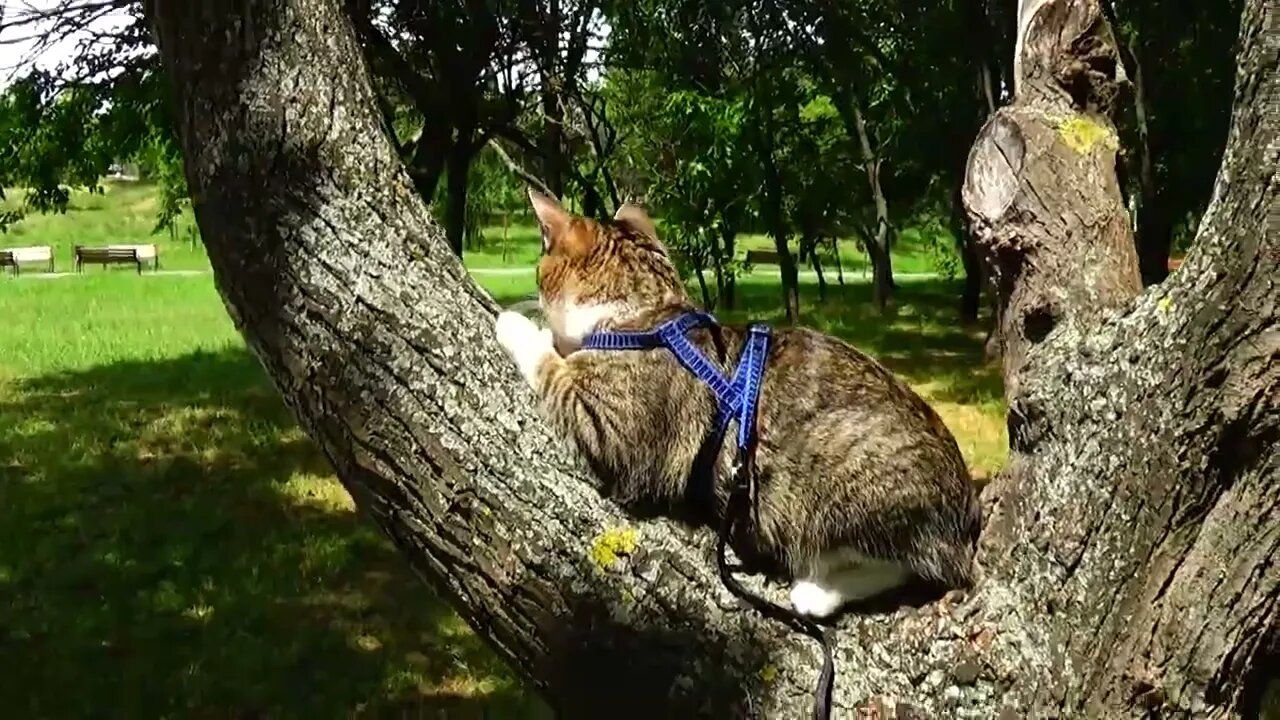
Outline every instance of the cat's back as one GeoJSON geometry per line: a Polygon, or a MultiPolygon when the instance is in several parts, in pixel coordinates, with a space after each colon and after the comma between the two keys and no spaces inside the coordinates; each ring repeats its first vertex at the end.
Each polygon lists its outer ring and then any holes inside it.
{"type": "Polygon", "coordinates": [[[953,436],[935,411],[915,391],[876,360],[839,339],[808,328],[783,328],[774,330],[774,339],[761,393],[761,436],[775,446],[796,447],[798,452],[841,456],[845,462],[875,463],[883,474],[896,467],[918,471],[922,463],[935,473],[957,476],[965,474],[964,464],[953,436]]]}

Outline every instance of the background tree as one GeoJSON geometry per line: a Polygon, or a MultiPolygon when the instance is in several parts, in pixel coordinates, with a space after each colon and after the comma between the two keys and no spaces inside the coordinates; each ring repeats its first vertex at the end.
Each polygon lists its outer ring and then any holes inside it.
{"type": "MultiPolygon", "coordinates": [[[[986,124],[971,155],[964,198],[998,282],[1014,464],[985,497],[992,509],[979,552],[985,576],[966,596],[841,622],[836,713],[1109,716],[1255,714],[1274,658],[1280,587],[1277,389],[1275,275],[1280,254],[1266,224],[1276,211],[1277,119],[1270,105],[1280,95],[1274,1],[1250,0],[1244,5],[1233,129],[1211,208],[1183,270],[1140,296],[1136,256],[1114,171],[1115,48],[1096,1],[1024,3],[1017,100],[986,124]]],[[[808,709],[815,648],[724,598],[709,560],[707,535],[621,515],[535,420],[520,382],[492,339],[493,304],[464,274],[396,161],[352,32],[333,0],[247,0],[235,14],[213,0],[151,0],[149,6],[179,111],[187,172],[220,290],[250,345],[360,504],[427,578],[449,593],[467,618],[568,716],[595,716],[624,707],[637,714],[799,716],[808,709]]]]}
{"type": "Polygon", "coordinates": [[[858,158],[850,154],[840,115],[830,98],[810,90],[811,99],[797,109],[782,140],[781,164],[787,175],[784,185],[787,192],[786,211],[798,233],[798,263],[808,262],[817,276],[820,300],[826,300],[826,280],[821,259],[824,253],[820,243],[829,237],[835,250],[835,238],[846,234],[849,227],[868,227],[864,219],[857,216],[856,210],[864,205],[857,180],[858,158]]]}
{"type": "Polygon", "coordinates": [[[1230,105],[1225,102],[1234,79],[1234,42],[1238,32],[1241,1],[1168,6],[1145,0],[1115,0],[1113,13],[1117,15],[1122,57],[1133,84],[1123,121],[1127,191],[1136,197],[1135,207],[1140,266],[1145,283],[1159,282],[1167,275],[1169,254],[1179,239],[1185,248],[1204,210],[1221,158],[1222,142],[1228,127],[1230,105]]]}
{"type": "MultiPolygon", "coordinates": [[[[947,216],[966,278],[961,297],[962,317],[976,320],[983,274],[965,230],[958,192],[969,140],[984,119],[1012,96],[1014,4],[988,0],[897,0],[887,3],[781,0],[758,4],[649,0],[630,4],[597,0],[348,0],[343,6],[357,28],[382,106],[418,190],[443,220],[455,251],[474,241],[490,209],[470,198],[470,170],[490,151],[509,171],[513,188],[525,183],[549,186],[588,215],[608,216],[626,193],[638,191],[633,165],[646,138],[627,98],[611,94],[608,77],[621,70],[648,70],[657,88],[691,92],[731,105],[769,88],[793,91],[808,81],[810,89],[786,102],[777,92],[758,103],[774,114],[752,113],[744,148],[753,149],[760,185],[713,172],[704,185],[727,196],[707,199],[708,206],[742,208],[738,223],[707,218],[703,224],[722,227],[718,253],[706,252],[708,267],[731,268],[742,254],[739,232],[763,232],[785,240],[784,278],[803,234],[786,212],[771,213],[777,196],[786,205],[790,191],[769,192],[767,152],[774,135],[758,131],[767,124],[781,139],[797,128],[779,124],[819,94],[833,100],[861,162],[865,187],[843,202],[841,218],[872,218],[857,225],[873,270],[874,297],[885,303],[892,294],[892,250],[896,229],[936,225],[937,215],[947,216]],[[424,123],[426,117],[449,117],[448,123],[424,123]]],[[[1132,87],[1120,121],[1122,185],[1133,199],[1144,279],[1150,283],[1166,273],[1168,251],[1192,236],[1224,142],[1238,2],[1157,10],[1146,0],[1116,0],[1113,10],[1132,87]]],[[[46,139],[73,131],[53,148],[34,136],[14,142],[4,171],[12,184],[31,186],[32,209],[56,208],[57,190],[91,185],[113,160],[177,158],[164,110],[149,89],[162,81],[138,0],[61,0],[41,11],[10,8],[0,23],[0,34],[41,34],[43,46],[88,26],[108,12],[124,12],[129,21],[86,37],[72,60],[56,70],[26,78],[43,108],[36,116],[20,97],[5,105],[16,128],[47,121],[46,139]],[[105,123],[117,106],[138,108],[105,123]]],[[[185,192],[175,166],[154,172],[165,184],[160,227],[166,227],[185,192]]],[[[722,302],[733,302],[735,274],[723,270],[722,302]]],[[[784,302],[795,312],[799,298],[789,280],[784,302]]],[[[682,242],[703,235],[682,230],[682,242]]]]}
{"type": "Polygon", "coordinates": [[[661,211],[664,236],[688,270],[698,277],[707,307],[733,307],[738,264],[734,259],[736,235],[746,224],[751,208],[749,198],[759,182],[745,144],[746,107],[743,97],[717,98],[692,89],[669,92],[651,71],[621,71],[609,75],[610,92],[627,99],[616,104],[622,109],[620,119],[632,128],[631,137],[645,140],[634,144],[625,161],[641,173],[646,187],[645,201],[661,211]],[[703,274],[709,269],[713,272],[715,294],[711,294],[703,274]]]}

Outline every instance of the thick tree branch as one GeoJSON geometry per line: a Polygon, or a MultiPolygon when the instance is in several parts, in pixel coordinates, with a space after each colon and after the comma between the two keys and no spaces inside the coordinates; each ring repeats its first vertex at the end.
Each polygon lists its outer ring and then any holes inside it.
{"type": "MultiPolygon", "coordinates": [[[[174,93],[197,218],[227,308],[291,408],[365,511],[390,535],[424,578],[449,595],[473,627],[538,686],[564,716],[799,717],[807,713],[819,659],[814,645],[738,606],[715,578],[708,534],[626,515],[600,497],[591,479],[533,415],[529,396],[492,338],[493,301],[467,278],[408,181],[383,128],[354,35],[334,0],[242,0],[233,14],[218,0],[150,0],[148,9],[174,93]]],[[[1251,0],[1245,24],[1241,102],[1223,179],[1199,250],[1169,284],[1138,300],[1118,283],[1101,294],[1114,309],[1090,320],[1069,293],[1059,330],[1028,345],[1016,405],[1017,464],[1002,485],[980,555],[987,575],[966,598],[843,618],[838,632],[836,715],[1000,717],[1139,717],[1156,705],[1176,717],[1199,707],[1210,717],[1238,716],[1249,700],[1262,640],[1276,618],[1275,427],[1275,241],[1259,223],[1274,208],[1276,134],[1262,102],[1276,99],[1274,37],[1262,38],[1262,0],[1251,0]]],[[[1111,198],[1098,151],[1063,167],[1063,185],[1091,207],[1111,198]]],[[[1006,288],[1046,281],[1083,294],[1080,279],[1021,271],[1006,288]]],[[[988,213],[992,236],[1016,246],[997,213],[988,213]]],[[[1087,240],[1062,236],[1062,249],[1074,253],[1087,240]]],[[[1115,271],[1076,268],[1106,281],[1115,271]]],[[[1023,145],[1050,150],[1046,136],[1023,145]]],[[[1053,253],[1047,231],[1037,252],[1053,253]]]]}
{"type": "Polygon", "coordinates": [[[1052,637],[1056,680],[1037,694],[1037,704],[1058,696],[1070,706],[1102,716],[1151,708],[1178,715],[1195,709],[1215,718],[1248,711],[1262,684],[1248,669],[1266,667],[1280,609],[1280,508],[1276,443],[1280,439],[1277,304],[1276,170],[1280,164],[1275,0],[1246,3],[1232,136],[1211,207],[1189,261],[1170,280],[1140,296],[1134,253],[1114,179],[1114,132],[1103,113],[1116,91],[1108,85],[1112,40],[1094,0],[1048,0],[1020,24],[1024,31],[1017,101],[988,122],[971,153],[965,193],[969,214],[998,274],[1006,385],[1010,388],[1011,468],[988,489],[995,508],[982,542],[992,573],[1051,576],[1061,588],[1038,602],[1060,622],[1052,637]]]}
{"type": "Polygon", "coordinates": [[[316,439],[357,501],[401,547],[424,577],[451,596],[471,624],[534,681],[566,716],[596,716],[621,706],[690,715],[704,709],[767,707],[784,716],[808,702],[803,689],[817,676],[816,647],[732,603],[715,575],[708,546],[663,521],[639,524],[599,497],[590,480],[535,418],[527,391],[492,339],[493,303],[464,273],[410,185],[384,132],[355,38],[332,0],[260,0],[243,3],[239,18],[214,0],[156,0],[148,7],[176,97],[194,203],[218,284],[233,318],[309,434],[316,439]],[[767,676],[780,691],[772,697],[760,691],[767,676]]]}
{"type": "Polygon", "coordinates": [[[1054,328],[1065,323],[1093,323],[1102,312],[1123,306],[1142,289],[1132,235],[1115,172],[1118,138],[1109,114],[1121,83],[1113,39],[1096,0],[1025,0],[1021,6],[1035,15],[1020,19],[1018,92],[1014,102],[996,113],[983,128],[972,149],[963,196],[998,293],[998,321],[1007,397],[1015,401],[1020,394],[1021,370],[1031,347],[1044,341],[1054,328]]]}

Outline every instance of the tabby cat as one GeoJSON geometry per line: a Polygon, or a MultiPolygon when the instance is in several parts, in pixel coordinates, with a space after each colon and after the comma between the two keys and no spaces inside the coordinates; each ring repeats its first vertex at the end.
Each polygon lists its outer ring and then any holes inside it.
{"type": "MultiPolygon", "coordinates": [[[[916,580],[950,589],[969,585],[981,515],[976,493],[954,439],[935,412],[921,398],[877,362],[838,339],[804,328],[775,328],[759,400],[757,464],[759,483],[757,506],[732,544],[741,557],[756,559],[793,580],[790,598],[794,610],[811,617],[828,617],[849,601],[867,599],[916,580]]],[[[634,351],[582,350],[582,339],[596,330],[648,330],[694,306],[649,216],[636,205],[624,205],[610,222],[598,222],[569,213],[550,197],[530,192],[542,232],[543,250],[537,269],[540,300],[549,329],[510,310],[497,317],[496,335],[540,400],[542,415],[580,450],[619,502],[655,505],[714,524],[726,508],[736,450],[736,423],[722,436],[716,436],[716,396],[665,349],[634,351]]],[[[690,339],[729,376],[733,374],[744,336],[743,328],[722,327],[718,343],[713,328],[691,330],[690,339]]]]}

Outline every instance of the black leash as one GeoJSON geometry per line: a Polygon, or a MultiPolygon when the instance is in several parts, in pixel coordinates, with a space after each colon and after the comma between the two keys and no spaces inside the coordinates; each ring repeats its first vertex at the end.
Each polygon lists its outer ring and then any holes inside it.
{"type": "Polygon", "coordinates": [[[690,310],[676,315],[652,330],[598,331],[583,339],[583,350],[643,350],[664,347],[687,369],[712,390],[717,402],[716,442],[710,458],[713,463],[729,422],[736,418],[739,423],[737,439],[738,453],[732,488],[721,524],[717,545],[717,565],[722,583],[733,593],[764,615],[818,640],[822,645],[824,660],[815,695],[813,720],[828,720],[834,677],[832,642],[823,627],[806,617],[748,592],[730,573],[725,554],[726,545],[739,512],[758,512],[755,455],[757,440],[757,406],[771,335],[769,328],[761,323],[749,326],[741,357],[732,377],[728,377],[688,339],[687,333],[697,327],[709,327],[722,365],[725,359],[725,350],[718,323],[707,313],[690,310]]]}
{"type": "Polygon", "coordinates": [[[722,583],[736,596],[744,600],[760,613],[811,637],[820,643],[823,651],[823,664],[814,693],[813,720],[829,720],[835,672],[831,637],[821,625],[802,615],[749,592],[733,576],[728,565],[725,550],[738,514],[756,506],[756,479],[754,469],[754,437],[749,447],[740,449],[737,467],[734,474],[734,482],[720,527],[716,551],[717,566],[722,583]]]}

